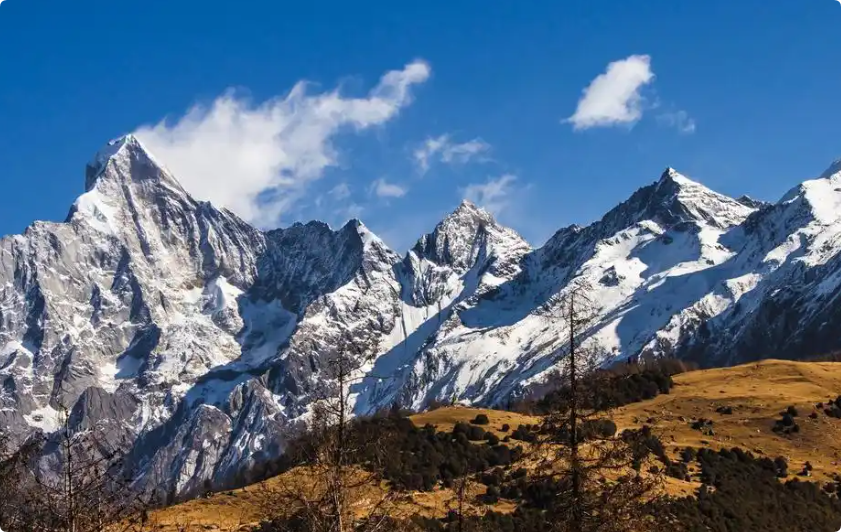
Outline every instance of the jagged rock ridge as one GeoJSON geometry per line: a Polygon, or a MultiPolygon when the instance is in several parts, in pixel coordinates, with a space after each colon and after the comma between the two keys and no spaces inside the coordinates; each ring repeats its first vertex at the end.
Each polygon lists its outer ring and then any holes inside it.
{"type": "Polygon", "coordinates": [[[306,418],[325,361],[347,337],[374,360],[353,391],[356,413],[368,414],[396,402],[419,409],[434,399],[498,405],[540,387],[548,372],[562,363],[564,326],[557,307],[571,283],[585,287],[596,308],[586,341],[605,362],[639,354],[684,356],[710,366],[773,356],[795,358],[839,347],[841,263],[841,167],[834,165],[821,178],[799,185],[774,204],[720,195],[670,169],[590,226],[562,228],[537,250],[512,230],[499,225],[489,213],[465,201],[401,258],[356,219],[336,231],[317,221],[262,233],[228,211],[194,200],[134,136],[112,142],[88,164],[85,193],[75,202],[65,223],[35,223],[24,234],[0,239],[0,422],[19,442],[38,431],[55,431],[61,404],[72,410],[70,423],[81,429],[94,429],[128,452],[140,485],[156,484],[176,495],[190,495],[207,486],[227,486],[255,464],[281,453],[288,437],[306,418]]]}

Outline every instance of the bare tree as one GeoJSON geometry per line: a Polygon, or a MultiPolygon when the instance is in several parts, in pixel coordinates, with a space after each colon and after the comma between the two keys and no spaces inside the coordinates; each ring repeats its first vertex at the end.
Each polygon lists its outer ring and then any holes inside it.
{"type": "Polygon", "coordinates": [[[97,440],[96,431],[74,431],[68,411],[60,408],[61,429],[44,443],[34,441],[28,442],[17,452],[3,460],[0,466],[0,488],[12,483],[12,507],[0,505],[0,526],[7,532],[139,532],[146,529],[149,505],[147,500],[129,486],[131,480],[123,471],[121,456],[97,440]],[[38,459],[45,449],[44,445],[55,447],[56,471],[38,470],[45,463],[38,459]]]}
{"type": "Polygon", "coordinates": [[[10,444],[11,439],[8,434],[0,432],[0,494],[0,527],[7,532],[12,532],[22,530],[37,530],[37,517],[33,512],[27,511],[29,500],[26,488],[28,477],[28,471],[26,466],[37,451],[37,446],[32,442],[28,442],[14,452],[10,444]]]}
{"type": "Polygon", "coordinates": [[[294,475],[287,474],[262,487],[262,506],[269,520],[262,528],[267,531],[347,532],[351,531],[372,532],[382,529],[390,521],[389,514],[393,499],[388,490],[378,490],[382,480],[378,472],[382,469],[379,463],[359,463],[361,455],[376,462],[378,453],[369,451],[377,448],[384,450],[385,446],[378,436],[369,434],[363,439],[353,429],[352,386],[364,377],[363,368],[372,362],[376,354],[376,344],[369,345],[362,339],[355,339],[349,329],[341,335],[333,352],[326,360],[322,369],[320,383],[316,388],[307,431],[295,451],[295,462],[300,465],[294,475]],[[368,501],[354,500],[360,490],[367,490],[368,501]],[[362,453],[364,447],[370,452],[362,453]]]}
{"type": "Polygon", "coordinates": [[[574,284],[566,293],[560,307],[565,327],[561,380],[562,388],[544,427],[546,435],[540,443],[539,465],[535,480],[551,486],[555,495],[553,504],[548,513],[550,529],[560,532],[643,532],[652,526],[646,514],[646,504],[656,498],[659,478],[655,475],[639,471],[639,449],[625,438],[617,437],[615,424],[610,420],[603,401],[599,401],[600,385],[595,370],[604,358],[598,350],[582,341],[594,321],[594,303],[587,298],[585,287],[574,284]]]}

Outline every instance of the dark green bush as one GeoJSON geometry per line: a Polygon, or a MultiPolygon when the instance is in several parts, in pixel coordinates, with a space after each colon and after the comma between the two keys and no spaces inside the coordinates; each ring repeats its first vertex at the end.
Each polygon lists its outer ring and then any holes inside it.
{"type": "Polygon", "coordinates": [[[486,431],[479,426],[470,426],[468,431],[467,436],[470,441],[482,441],[485,439],[485,435],[486,431]]]}
{"type": "Polygon", "coordinates": [[[688,532],[735,532],[760,530],[764,532],[808,532],[820,530],[837,530],[841,525],[841,502],[814,483],[793,480],[782,484],[777,477],[789,466],[784,459],[758,459],[741,449],[723,450],[717,453],[708,449],[700,449],[697,454],[702,470],[702,481],[716,489],[701,488],[697,496],[668,501],[657,510],[661,513],[672,517],[688,532]]]}

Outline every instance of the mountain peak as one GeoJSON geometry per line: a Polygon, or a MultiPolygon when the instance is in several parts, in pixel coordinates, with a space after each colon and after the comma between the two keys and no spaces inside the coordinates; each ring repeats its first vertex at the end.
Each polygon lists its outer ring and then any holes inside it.
{"type": "Polygon", "coordinates": [[[618,217],[609,226],[627,224],[629,215],[625,209],[631,209],[630,219],[638,221],[648,219],[669,226],[692,221],[699,222],[723,229],[739,224],[757,208],[714,191],[669,167],[662,174],[659,180],[654,184],[639,190],[627,203],[619,206],[614,214],[613,210],[606,218],[618,217]]]}
{"type": "Polygon", "coordinates": [[[91,191],[96,185],[102,175],[108,170],[109,166],[114,165],[120,174],[133,180],[148,179],[165,182],[172,188],[183,192],[182,187],[177,181],[151,153],[134,134],[128,134],[110,141],[96,153],[92,160],[87,164],[86,179],[86,191],[91,191]],[[146,167],[146,171],[136,172],[135,166],[146,167]]]}
{"type": "Polygon", "coordinates": [[[698,187],[707,188],[701,184],[687,177],[671,167],[668,167],[662,174],[658,183],[658,186],[669,185],[679,187],[698,187]]]}
{"type": "Polygon", "coordinates": [[[463,199],[457,208],[445,217],[441,223],[444,224],[449,221],[461,225],[467,224],[472,225],[486,225],[491,224],[496,225],[497,223],[492,214],[469,200],[463,199]]]}
{"type": "Polygon", "coordinates": [[[841,158],[833,162],[821,176],[822,179],[826,179],[831,178],[841,173],[841,158]]]}
{"type": "Polygon", "coordinates": [[[363,245],[363,249],[367,250],[373,246],[390,251],[390,249],[385,242],[381,239],[360,220],[355,218],[348,221],[342,231],[350,231],[358,235],[361,240],[363,245]]]}
{"type": "Polygon", "coordinates": [[[119,156],[123,149],[137,149],[145,151],[137,138],[132,133],[124,136],[113,139],[96,152],[94,156],[88,164],[89,174],[86,187],[89,191],[93,184],[97,176],[102,173],[110,160],[119,156]]]}
{"type": "Polygon", "coordinates": [[[743,195],[736,199],[739,203],[748,207],[756,209],[761,209],[771,204],[762,200],[755,199],[748,195],[743,195]]]}
{"type": "Polygon", "coordinates": [[[448,214],[443,219],[436,227],[435,232],[441,232],[450,233],[454,232],[474,234],[481,229],[490,226],[499,226],[491,213],[468,200],[464,199],[455,210],[448,214]]]}
{"type": "Polygon", "coordinates": [[[447,216],[477,216],[484,218],[493,219],[493,216],[487,211],[481,207],[480,207],[468,199],[463,199],[456,209],[447,216]]]}
{"type": "Polygon", "coordinates": [[[461,202],[457,208],[437,224],[433,232],[422,237],[413,248],[414,253],[439,264],[447,264],[461,270],[467,270],[472,266],[475,256],[477,242],[484,240],[494,243],[502,243],[511,248],[529,247],[523,238],[513,230],[499,224],[490,212],[465,199],[461,202]]]}
{"type": "Polygon", "coordinates": [[[459,205],[454,212],[463,211],[478,211],[483,210],[471,201],[467,199],[462,199],[459,205]]]}

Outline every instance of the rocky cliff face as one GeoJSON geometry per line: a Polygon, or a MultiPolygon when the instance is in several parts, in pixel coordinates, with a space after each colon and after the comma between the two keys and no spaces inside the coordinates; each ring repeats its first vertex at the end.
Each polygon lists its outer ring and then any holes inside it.
{"type": "Polygon", "coordinates": [[[357,414],[370,414],[395,402],[421,409],[433,399],[497,405],[537,387],[563,359],[564,324],[557,307],[572,283],[587,289],[596,317],[585,340],[605,362],[637,354],[674,355],[714,366],[767,357],[795,358],[839,348],[841,319],[841,166],[835,164],[824,176],[796,187],[776,204],[724,197],[670,169],[590,226],[561,228],[543,247],[534,250],[517,233],[498,224],[489,213],[465,201],[401,258],[355,219],[336,231],[318,221],[262,233],[225,210],[194,200],[131,135],[109,144],[88,166],[86,188],[64,223],[35,223],[24,234],[0,239],[0,425],[20,442],[40,431],[47,435],[58,428],[61,407],[71,410],[70,423],[81,430],[94,430],[127,452],[140,486],[153,484],[177,495],[190,495],[205,487],[227,485],[256,464],[282,453],[288,437],[305,422],[316,389],[324,379],[324,363],[347,338],[372,360],[352,392],[357,414]]]}

